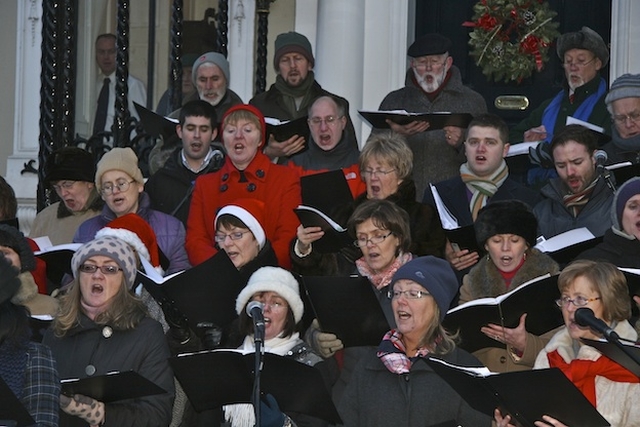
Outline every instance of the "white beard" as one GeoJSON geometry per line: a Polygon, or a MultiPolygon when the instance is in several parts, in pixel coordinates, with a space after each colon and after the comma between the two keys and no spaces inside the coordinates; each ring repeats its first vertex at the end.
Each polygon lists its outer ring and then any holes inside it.
{"type": "Polygon", "coordinates": [[[415,78],[420,86],[425,92],[430,93],[434,92],[439,89],[443,82],[446,74],[446,67],[443,71],[442,75],[437,75],[433,73],[429,72],[425,72],[423,76],[420,76],[414,67],[413,71],[415,78]],[[428,83],[426,77],[431,75],[432,79],[432,82],[428,83]]]}

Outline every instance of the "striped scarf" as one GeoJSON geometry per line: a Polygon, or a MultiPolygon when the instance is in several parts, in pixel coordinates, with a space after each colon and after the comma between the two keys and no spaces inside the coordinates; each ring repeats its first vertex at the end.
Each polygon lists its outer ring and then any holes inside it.
{"type": "Polygon", "coordinates": [[[503,159],[498,169],[487,179],[478,177],[471,172],[466,162],[460,166],[461,179],[466,185],[468,189],[472,194],[469,206],[472,217],[474,221],[476,220],[479,210],[486,205],[488,198],[493,196],[508,177],[509,171],[505,160],[503,159]]]}
{"type": "Polygon", "coordinates": [[[563,201],[566,208],[571,212],[574,217],[577,217],[582,209],[588,202],[591,194],[599,178],[595,178],[590,185],[580,192],[576,193],[571,193],[563,196],[563,201]]]}
{"type": "Polygon", "coordinates": [[[425,347],[418,348],[415,356],[410,358],[406,354],[406,348],[401,339],[403,334],[398,331],[393,329],[386,333],[378,348],[377,355],[388,370],[392,373],[400,375],[409,373],[413,363],[421,357],[426,358],[429,353],[429,349],[425,347]]]}

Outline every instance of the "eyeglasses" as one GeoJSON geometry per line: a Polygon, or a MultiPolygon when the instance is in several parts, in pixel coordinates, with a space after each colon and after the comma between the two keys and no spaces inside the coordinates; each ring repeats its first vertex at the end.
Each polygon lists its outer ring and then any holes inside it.
{"type": "Polygon", "coordinates": [[[388,290],[387,295],[388,299],[397,299],[403,296],[407,299],[419,299],[431,295],[427,291],[413,290],[398,291],[392,290],[388,290]]]}
{"type": "Polygon", "coordinates": [[[376,245],[382,243],[385,239],[393,234],[393,232],[389,232],[388,234],[384,235],[377,235],[370,238],[362,237],[360,237],[352,243],[358,247],[366,247],[369,242],[372,244],[376,245]]]}
{"type": "Polygon", "coordinates": [[[361,175],[365,176],[385,176],[393,172],[395,172],[395,169],[385,170],[375,170],[367,169],[369,170],[365,170],[361,171],[361,175]]]}
{"type": "Polygon", "coordinates": [[[228,234],[216,234],[214,238],[215,242],[218,243],[223,243],[226,239],[228,237],[232,240],[240,240],[243,236],[245,234],[251,232],[249,231],[246,231],[242,232],[235,232],[228,234]]]}
{"type": "Polygon", "coordinates": [[[444,65],[448,57],[448,55],[440,59],[433,58],[429,58],[415,59],[413,61],[414,67],[424,69],[428,67],[435,68],[444,65]]]}
{"type": "Polygon", "coordinates": [[[561,308],[566,306],[570,303],[577,307],[582,307],[586,306],[590,302],[602,299],[600,298],[602,297],[586,298],[582,296],[577,296],[576,298],[572,299],[568,297],[563,297],[555,301],[556,305],[561,308]]]}
{"type": "Polygon", "coordinates": [[[332,126],[336,124],[338,120],[339,120],[344,116],[328,116],[324,118],[316,117],[310,118],[308,121],[309,124],[313,126],[320,126],[323,122],[328,126],[332,126]]]}
{"type": "Polygon", "coordinates": [[[135,180],[130,181],[122,180],[118,180],[115,185],[108,183],[102,186],[100,190],[101,194],[106,195],[111,195],[116,187],[119,192],[126,192],[130,186],[135,180]]]}
{"type": "Polygon", "coordinates": [[[594,56],[591,60],[587,61],[567,62],[566,61],[561,64],[566,68],[572,68],[570,67],[575,66],[578,68],[583,68],[598,58],[594,56]]]}
{"type": "Polygon", "coordinates": [[[261,299],[257,298],[252,300],[260,302],[263,304],[263,310],[267,308],[269,308],[271,312],[278,312],[286,308],[287,308],[287,304],[279,301],[274,301],[264,302],[259,300],[261,299]]]}
{"type": "Polygon", "coordinates": [[[79,271],[83,273],[91,274],[95,273],[99,269],[104,275],[114,275],[123,270],[117,266],[113,265],[104,265],[100,266],[93,264],[81,264],[79,267],[79,271]]]}
{"type": "Polygon", "coordinates": [[[62,189],[66,190],[70,190],[74,185],[77,181],[61,181],[56,184],[53,184],[52,187],[56,192],[60,192],[62,189]]]}
{"type": "Polygon", "coordinates": [[[626,121],[629,120],[633,123],[638,123],[640,120],[640,112],[636,111],[635,111],[625,115],[614,115],[612,118],[612,122],[613,122],[619,125],[624,125],[628,122],[626,121]]]}

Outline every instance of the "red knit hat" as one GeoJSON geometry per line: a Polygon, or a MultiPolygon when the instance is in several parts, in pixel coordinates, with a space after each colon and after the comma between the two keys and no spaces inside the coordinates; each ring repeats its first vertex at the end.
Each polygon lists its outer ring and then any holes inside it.
{"type": "Polygon", "coordinates": [[[155,233],[148,222],[135,213],[130,213],[113,220],[105,227],[96,233],[96,238],[106,236],[113,236],[121,239],[129,244],[138,252],[139,256],[143,257],[151,263],[156,268],[160,267],[160,259],[157,241],[155,233]]]}
{"type": "Polygon", "coordinates": [[[234,201],[233,203],[226,205],[219,210],[214,221],[214,227],[215,229],[219,217],[223,215],[230,215],[235,217],[242,221],[253,234],[262,249],[266,242],[266,235],[264,229],[265,217],[265,203],[259,200],[250,198],[242,198],[234,201]]]}
{"type": "Polygon", "coordinates": [[[260,124],[261,130],[261,140],[259,146],[261,146],[266,143],[266,125],[264,116],[259,109],[249,104],[237,104],[227,110],[223,117],[221,121],[221,127],[222,127],[227,117],[236,111],[244,110],[256,116],[260,124]]]}

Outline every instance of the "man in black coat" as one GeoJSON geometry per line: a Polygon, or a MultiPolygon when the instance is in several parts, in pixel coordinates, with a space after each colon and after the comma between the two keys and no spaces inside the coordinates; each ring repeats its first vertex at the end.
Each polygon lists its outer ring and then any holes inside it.
{"type": "Polygon", "coordinates": [[[186,226],[193,187],[197,177],[201,175],[219,170],[223,163],[224,157],[223,152],[210,145],[217,135],[217,120],[214,108],[207,102],[199,100],[189,102],[181,108],[179,123],[176,127],[176,132],[182,143],[181,147],[175,150],[166,161],[165,165],[149,178],[145,185],[145,190],[151,199],[151,207],[162,212],[175,216],[186,226]]]}
{"type": "MultiPolygon", "coordinates": [[[[538,194],[509,177],[509,170],[504,159],[509,149],[507,124],[500,118],[492,114],[483,114],[473,119],[469,126],[464,144],[467,162],[460,166],[460,175],[435,184],[435,188],[447,209],[457,221],[460,227],[472,225],[476,219],[478,211],[488,203],[500,200],[518,199],[533,208],[541,198],[538,194]]],[[[479,253],[463,248],[459,248],[447,241],[444,255],[461,278],[479,259],[479,253]]],[[[429,187],[424,192],[423,203],[436,207],[435,199],[429,187]]],[[[442,219],[443,213],[439,212],[442,219]]]]}
{"type": "MultiPolygon", "coordinates": [[[[260,110],[265,117],[277,119],[281,121],[290,121],[307,116],[308,109],[315,100],[321,96],[331,96],[340,100],[346,108],[347,126],[346,131],[351,133],[352,140],[356,140],[354,127],[349,115],[349,105],[347,100],[323,89],[315,79],[313,69],[315,61],[310,42],[304,35],[294,32],[287,32],[277,36],[275,43],[274,68],[277,73],[276,81],[267,91],[257,95],[248,102],[260,110]]],[[[283,141],[277,141],[271,134],[263,152],[272,159],[290,156],[303,150],[305,146],[305,138],[301,135],[294,135],[283,141]]]]}

